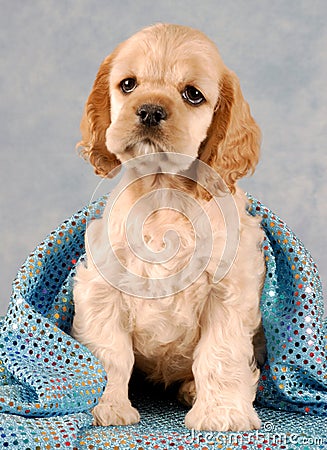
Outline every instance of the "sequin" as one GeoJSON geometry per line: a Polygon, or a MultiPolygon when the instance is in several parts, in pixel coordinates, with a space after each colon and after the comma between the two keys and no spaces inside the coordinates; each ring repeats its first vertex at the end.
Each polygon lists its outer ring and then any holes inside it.
{"type": "Polygon", "coordinates": [[[264,367],[259,385],[265,389],[258,389],[257,400],[260,404],[278,408],[285,407],[290,410],[312,414],[327,414],[327,387],[326,380],[321,375],[326,372],[326,356],[324,352],[322,343],[326,341],[326,323],[323,319],[324,311],[321,284],[317,268],[310,255],[288,227],[270,211],[260,204],[257,200],[253,200],[250,209],[253,213],[259,214],[263,217],[262,225],[266,233],[268,243],[264,245],[267,264],[267,277],[261,301],[261,307],[263,323],[265,334],[269,341],[268,346],[268,356],[270,363],[270,368],[264,367]],[[323,370],[318,369],[317,358],[319,351],[323,351],[323,359],[319,356],[324,366],[323,370]],[[270,286],[276,286],[276,301],[271,303],[270,286]],[[289,372],[282,377],[280,367],[297,368],[289,372]],[[276,226],[279,230],[278,236],[288,236],[285,240],[275,238],[276,226]],[[314,346],[317,338],[320,342],[313,353],[308,349],[314,346]],[[306,398],[299,398],[299,394],[303,389],[306,393],[306,398]],[[273,231],[268,226],[271,222],[275,223],[273,231]],[[320,327],[316,329],[316,323],[322,323],[320,327]],[[287,324],[285,333],[283,326],[287,324]],[[306,267],[306,272],[304,277],[304,267],[306,267]],[[278,322],[282,325],[276,328],[278,322]]]}
{"type": "Polygon", "coordinates": [[[326,447],[327,414],[326,323],[323,319],[323,305],[321,285],[317,268],[303,245],[280,219],[258,201],[250,197],[249,213],[261,216],[266,237],[263,247],[267,270],[261,301],[262,319],[267,342],[268,357],[262,371],[257,393],[257,410],[263,422],[262,429],[257,433],[220,433],[192,432],[183,425],[186,409],[173,399],[167,400],[164,394],[156,398],[152,392],[132,391],[132,402],[140,409],[142,422],[135,426],[99,428],[91,427],[92,418],[90,411],[100,398],[106,383],[106,375],[102,367],[89,351],[69,336],[74,310],[72,295],[72,284],[76,265],[84,255],[84,232],[88,220],[101,216],[105,203],[105,198],[75,214],[47,237],[26,260],[13,284],[13,293],[7,315],[1,324],[0,345],[0,441],[3,447],[36,450],[63,448],[82,449],[159,449],[221,448],[225,450],[239,444],[239,448],[264,450],[276,447],[275,435],[295,436],[292,442],[288,439],[277,448],[309,450],[326,447]],[[316,440],[308,446],[303,444],[303,437],[316,440]],[[267,435],[268,423],[274,433],[267,435]]]}

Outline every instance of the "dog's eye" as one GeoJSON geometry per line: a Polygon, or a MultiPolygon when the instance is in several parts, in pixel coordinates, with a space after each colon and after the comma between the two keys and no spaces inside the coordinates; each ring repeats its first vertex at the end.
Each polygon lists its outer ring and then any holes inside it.
{"type": "Polygon", "coordinates": [[[137,86],[136,79],[132,78],[126,78],[120,82],[120,88],[123,93],[131,93],[136,87],[137,86]]]}
{"type": "Polygon", "coordinates": [[[203,94],[198,89],[193,86],[186,86],[182,94],[183,99],[192,105],[197,106],[205,102],[205,98],[203,94]]]}

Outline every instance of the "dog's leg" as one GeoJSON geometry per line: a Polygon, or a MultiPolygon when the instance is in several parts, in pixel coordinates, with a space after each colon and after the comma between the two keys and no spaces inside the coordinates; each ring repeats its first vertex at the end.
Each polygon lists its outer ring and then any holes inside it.
{"type": "Polygon", "coordinates": [[[201,337],[194,354],[193,371],[196,389],[196,400],[192,408],[186,416],[185,421],[187,427],[199,430],[234,431],[256,429],[260,427],[260,421],[253,407],[259,373],[255,360],[252,340],[254,331],[260,323],[259,302],[259,289],[249,289],[245,283],[244,290],[236,289],[231,293],[232,286],[220,286],[219,291],[216,287],[210,295],[201,319],[201,337]],[[249,299],[250,295],[255,296],[254,301],[249,299]]]}
{"type": "Polygon", "coordinates": [[[107,346],[98,346],[93,349],[93,353],[100,360],[106,371],[108,380],[106,388],[98,405],[93,409],[94,425],[108,426],[109,425],[126,425],[136,423],[140,420],[139,412],[132,406],[128,396],[128,386],[134,362],[134,357],[132,347],[131,337],[117,328],[112,335],[112,329],[110,333],[111,343],[107,346]]]}
{"type": "Polygon", "coordinates": [[[82,343],[87,346],[100,361],[107,373],[107,385],[98,405],[93,409],[94,425],[125,425],[135,423],[140,420],[139,413],[131,404],[128,398],[128,386],[134,362],[134,357],[131,337],[127,329],[126,320],[121,309],[121,300],[119,292],[105,283],[100,281],[98,276],[96,281],[92,281],[87,269],[81,267],[77,273],[77,282],[74,289],[75,315],[72,331],[72,335],[82,343]]]}

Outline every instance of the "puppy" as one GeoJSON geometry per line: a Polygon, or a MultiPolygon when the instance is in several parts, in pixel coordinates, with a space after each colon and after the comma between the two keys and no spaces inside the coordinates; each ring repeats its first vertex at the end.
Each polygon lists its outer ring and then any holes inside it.
{"type": "Polygon", "coordinates": [[[260,132],[242,95],[238,78],[224,64],[213,42],[200,32],[184,26],[158,24],[142,30],[120,45],[101,64],[92,91],[87,100],[81,125],[83,153],[101,177],[114,177],[122,166],[128,165],[123,180],[110,196],[102,218],[91,223],[86,234],[86,262],[78,265],[74,287],[75,315],[71,333],[97,356],[107,372],[107,385],[99,404],[93,409],[94,425],[126,425],[138,422],[141,416],[128,400],[128,384],[134,364],[155,382],[180,383],[179,399],[191,407],[185,418],[186,427],[198,430],[246,430],[260,428],[260,421],[253,407],[259,371],[255,353],[261,354],[264,343],[260,326],[259,300],[266,268],[261,247],[263,236],[259,220],[246,212],[247,200],[245,194],[236,186],[237,180],[254,171],[259,156],[260,132]],[[233,202],[225,209],[214,200],[229,198],[233,202]],[[214,280],[217,266],[224,268],[219,280],[214,280]],[[226,256],[231,234],[234,238],[231,253],[226,256]],[[177,241],[177,249],[173,255],[166,255],[177,241]],[[136,253],[141,247],[146,250],[141,256],[136,253]],[[207,219],[211,225],[209,234],[206,227],[207,219]],[[187,265],[188,273],[182,278],[187,265]]]}

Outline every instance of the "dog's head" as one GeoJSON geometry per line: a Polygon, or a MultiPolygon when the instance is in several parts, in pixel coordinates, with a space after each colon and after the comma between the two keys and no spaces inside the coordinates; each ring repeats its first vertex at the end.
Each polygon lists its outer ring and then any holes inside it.
{"type": "Polygon", "coordinates": [[[215,169],[233,192],[236,180],[255,170],[258,159],[260,143],[260,132],[243,97],[237,76],[225,66],[214,43],[199,31],[183,26],[160,24],[142,30],[120,45],[101,64],[92,90],[86,103],[81,125],[83,154],[90,160],[98,175],[105,176],[120,163],[140,155],[157,152],[181,153],[200,159],[215,169]]]}

